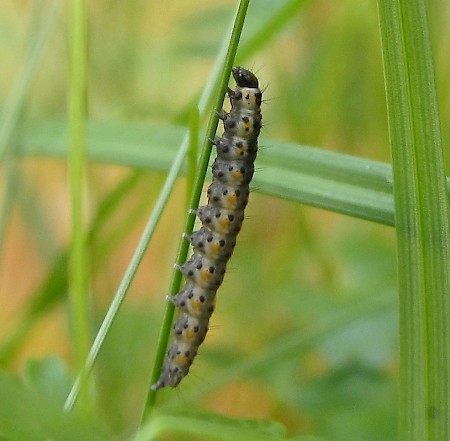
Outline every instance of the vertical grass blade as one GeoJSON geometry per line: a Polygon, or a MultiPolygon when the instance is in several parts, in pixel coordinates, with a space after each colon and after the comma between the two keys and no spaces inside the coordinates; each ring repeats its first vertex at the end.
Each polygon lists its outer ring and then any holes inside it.
{"type": "Polygon", "coordinates": [[[83,187],[85,183],[86,142],[87,81],[87,17],[85,0],[73,0],[71,4],[70,37],[70,63],[69,118],[69,184],[71,203],[71,244],[69,260],[69,293],[71,320],[75,355],[77,367],[81,367],[88,351],[90,340],[89,336],[87,255],[84,229],[83,192],[83,187]]]}
{"type": "Polygon", "coordinates": [[[449,387],[450,381],[449,351],[450,347],[450,252],[449,209],[446,191],[443,156],[431,50],[425,5],[423,0],[378,0],[379,7],[391,147],[393,160],[395,215],[398,243],[398,269],[400,304],[400,353],[401,359],[399,440],[404,441],[442,441],[450,439],[449,387]]]}
{"type": "Polygon", "coordinates": [[[196,172],[197,168],[197,164],[199,145],[199,118],[200,120],[199,110],[198,106],[194,106],[191,112],[189,123],[189,147],[187,153],[187,173],[186,196],[186,212],[189,210],[190,196],[192,193],[195,181],[196,172]]]}

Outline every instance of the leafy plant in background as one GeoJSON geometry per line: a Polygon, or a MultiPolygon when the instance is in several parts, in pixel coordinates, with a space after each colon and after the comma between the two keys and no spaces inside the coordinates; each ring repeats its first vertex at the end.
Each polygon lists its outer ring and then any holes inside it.
{"type": "MultiPolygon", "coordinates": [[[[85,82],[87,45],[86,34],[87,15],[83,1],[72,1],[70,120],[72,224],[72,243],[69,249],[60,251],[46,279],[22,311],[16,329],[0,349],[3,366],[11,362],[34,324],[70,292],[71,303],[72,342],[80,375],[66,402],[66,414],[61,407],[71,384],[60,361],[55,359],[27,363],[23,384],[5,372],[0,373],[0,390],[4,399],[0,400],[0,437],[10,440],[71,439],[159,439],[166,434],[183,439],[283,440],[290,439],[279,422],[237,419],[190,409],[192,403],[233,380],[248,376],[268,385],[284,401],[297,408],[316,409],[317,432],[331,439],[394,439],[395,435],[382,412],[389,394],[386,381],[358,360],[343,365],[324,380],[306,384],[300,397],[289,393],[297,371],[294,360],[318,344],[338,357],[326,344],[342,332],[341,345],[352,333],[344,334],[360,321],[386,326],[381,317],[392,310],[392,293],[378,295],[376,283],[389,271],[385,268],[362,281],[368,296],[342,305],[338,299],[320,307],[321,317],[316,323],[281,336],[241,361],[216,357],[216,364],[228,366],[183,396],[187,406],[172,405],[167,392],[163,403],[155,403],[155,395],[149,395],[141,424],[137,415],[127,425],[106,427],[90,393],[96,386],[101,403],[101,374],[97,386],[89,375],[101,347],[109,345],[105,340],[114,319],[165,208],[177,177],[184,172],[192,182],[195,167],[183,168],[189,137],[178,125],[135,127],[125,122],[110,124],[86,124],[85,82]],[[108,221],[138,186],[149,187],[143,168],[169,172],[159,194],[151,182],[155,206],[142,237],[93,345],[88,352],[91,321],[88,312],[88,246],[92,255],[104,257],[135,224],[127,221],[102,238],[108,221]],[[83,173],[86,159],[83,145],[89,145],[89,154],[92,160],[135,167],[102,201],[88,229],[83,228],[83,173]],[[346,398],[350,403],[372,401],[380,393],[378,417],[385,423],[378,426],[372,413],[354,409],[347,413],[337,411],[346,398]],[[80,391],[79,404],[73,407],[80,391]]],[[[449,303],[449,255],[448,201],[426,7],[422,0],[378,0],[378,4],[393,168],[383,163],[282,141],[268,140],[257,161],[263,172],[254,176],[257,192],[388,225],[397,226],[400,330],[399,440],[441,441],[449,438],[449,303]]],[[[33,29],[29,54],[23,73],[5,108],[0,141],[5,184],[2,214],[2,244],[17,186],[17,145],[21,155],[66,156],[65,125],[54,121],[23,126],[15,142],[26,96],[59,13],[57,2],[43,2],[36,8],[42,10],[33,29]]],[[[298,10],[305,13],[309,2],[292,0],[277,4],[254,1],[248,19],[256,18],[266,5],[271,11],[256,27],[254,34],[240,43],[236,64],[244,64],[284,29],[298,10]]],[[[240,36],[236,30],[229,46],[225,39],[213,75],[198,103],[200,120],[219,104],[240,36]]],[[[117,343],[123,337],[132,348],[136,341],[151,338],[141,329],[135,315],[121,335],[110,339],[117,343]]],[[[242,28],[248,1],[241,1],[235,29],[242,28]]],[[[286,303],[297,308],[315,308],[295,295],[286,303]]],[[[279,284],[285,282],[284,264],[270,269],[279,284]]],[[[205,139],[198,134],[195,110],[191,118],[190,139],[205,139]]],[[[130,219],[140,219],[144,210],[139,202],[129,214],[130,219]]],[[[304,81],[312,90],[321,72],[316,72],[304,81]]],[[[364,255],[376,254],[376,245],[370,242],[364,250],[364,255]]],[[[366,352],[373,356],[376,348],[367,339],[364,343],[366,352]]],[[[164,321],[167,332],[173,314],[169,309],[164,321]]],[[[125,363],[123,359],[107,365],[106,370],[125,363]]],[[[301,105],[288,111],[300,118],[301,105]]],[[[297,436],[299,440],[317,441],[317,437],[297,436]]],[[[245,310],[247,300],[240,296],[239,305],[245,310]]],[[[289,109],[288,97],[278,98],[289,109]]],[[[122,399],[116,399],[117,407],[126,407],[122,399]]],[[[291,290],[286,283],[283,290],[287,296],[291,290]]],[[[324,75],[330,77],[334,74],[323,68],[324,75]]],[[[256,280],[250,288],[258,292],[256,280]]],[[[142,388],[141,410],[145,399],[142,388]]]]}

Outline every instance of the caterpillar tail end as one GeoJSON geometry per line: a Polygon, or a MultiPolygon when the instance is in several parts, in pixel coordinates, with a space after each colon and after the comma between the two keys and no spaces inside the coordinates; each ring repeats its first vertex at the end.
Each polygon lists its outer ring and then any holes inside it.
{"type": "Polygon", "coordinates": [[[168,386],[175,387],[179,382],[179,381],[175,383],[173,382],[171,377],[167,375],[167,371],[166,367],[163,367],[163,369],[159,378],[157,382],[151,386],[150,385],[150,390],[155,391],[164,388],[168,386]]]}
{"type": "Polygon", "coordinates": [[[157,382],[151,386],[150,385],[150,390],[155,391],[167,387],[172,387],[172,388],[176,387],[187,374],[189,372],[189,368],[182,370],[178,368],[174,368],[170,369],[166,366],[164,366],[161,375],[157,382]]]}
{"type": "Polygon", "coordinates": [[[164,387],[165,387],[165,385],[163,381],[159,380],[149,388],[151,389],[149,390],[156,391],[164,387]]]}

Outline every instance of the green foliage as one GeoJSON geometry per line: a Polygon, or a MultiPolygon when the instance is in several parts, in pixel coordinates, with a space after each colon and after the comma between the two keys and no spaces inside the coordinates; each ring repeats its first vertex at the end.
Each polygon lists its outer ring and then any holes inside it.
{"type": "Polygon", "coordinates": [[[398,249],[400,312],[400,353],[401,357],[400,398],[400,439],[436,441],[450,439],[450,377],[450,360],[448,352],[450,345],[449,301],[450,283],[450,209],[448,201],[440,123],[430,38],[425,4],[421,1],[411,2],[400,1],[396,3],[379,1],[385,70],[385,77],[395,185],[396,225],[398,249]]]}
{"type": "Polygon", "coordinates": [[[173,433],[180,432],[192,439],[200,439],[229,440],[247,440],[276,441],[287,440],[285,433],[285,429],[279,424],[272,422],[236,419],[228,418],[215,414],[210,414],[203,412],[190,412],[185,410],[177,414],[164,414],[154,413],[151,418],[147,427],[145,426],[137,438],[137,441],[156,440],[161,433],[173,433]]]}
{"type": "Polygon", "coordinates": [[[175,1],[170,8],[158,1],[94,2],[89,6],[88,106],[83,110],[81,86],[73,97],[81,100],[72,130],[86,114],[87,183],[75,178],[73,192],[87,191],[83,217],[89,228],[76,227],[75,235],[88,254],[77,262],[82,276],[90,276],[89,289],[78,289],[78,295],[90,303],[89,324],[84,325],[64,309],[69,289],[68,261],[73,261],[67,244],[66,217],[60,201],[67,199],[65,179],[57,178],[68,154],[67,91],[66,36],[69,20],[53,1],[41,0],[31,8],[8,1],[0,16],[0,48],[6,76],[0,80],[0,96],[4,105],[0,141],[3,192],[0,231],[3,271],[4,330],[0,343],[0,364],[11,371],[26,359],[22,382],[3,370],[0,376],[0,439],[37,439],[244,440],[424,441],[449,439],[448,431],[448,300],[448,200],[442,148],[450,137],[449,108],[443,101],[441,144],[430,48],[426,26],[430,22],[438,91],[445,97],[447,40],[439,31],[450,12],[447,2],[430,3],[427,20],[423,1],[379,1],[379,17],[374,2],[326,2],[251,0],[235,63],[254,68],[265,87],[264,126],[248,215],[219,298],[210,333],[191,372],[178,390],[163,390],[141,426],[168,282],[186,215],[185,184],[192,186],[194,153],[186,163],[190,124],[193,144],[202,145],[219,87],[228,40],[227,33],[234,11],[231,2],[175,1]],[[50,331],[54,317],[97,333],[85,373],[87,405],[64,414],[61,410],[77,372],[66,373],[67,351],[55,348],[83,345],[75,332],[65,340],[66,327],[50,331]],[[28,354],[47,352],[50,344],[61,356],[41,361],[31,361],[28,354]],[[389,165],[388,126],[394,166],[389,165]],[[399,438],[396,431],[398,405],[400,418],[399,438]],[[113,292],[120,294],[108,311],[113,292]],[[388,107],[383,92],[383,67],[388,107]],[[198,104],[198,118],[191,115],[198,104]],[[395,392],[400,387],[399,405],[395,392]]]}
{"type": "Polygon", "coordinates": [[[104,441],[112,438],[106,431],[91,423],[72,415],[68,415],[62,411],[62,398],[68,391],[70,380],[64,373],[61,363],[55,359],[48,359],[41,362],[30,362],[27,367],[26,378],[26,386],[20,383],[17,379],[4,372],[0,372],[0,389],[2,393],[2,399],[0,403],[0,428],[1,438],[10,441],[21,441],[25,440],[34,441],[49,439],[64,441],[85,439],[104,441]]]}

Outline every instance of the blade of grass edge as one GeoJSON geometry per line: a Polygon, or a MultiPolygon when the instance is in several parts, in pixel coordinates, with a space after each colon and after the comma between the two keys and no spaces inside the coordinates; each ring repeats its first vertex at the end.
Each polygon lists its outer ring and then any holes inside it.
{"type": "Polygon", "coordinates": [[[449,387],[450,307],[449,303],[450,285],[449,271],[450,251],[449,213],[432,58],[425,5],[422,0],[378,0],[390,135],[393,163],[395,211],[398,243],[398,271],[400,306],[400,378],[399,441],[441,441],[450,439],[449,387]]]}
{"type": "Polygon", "coordinates": [[[189,146],[187,154],[187,172],[186,195],[186,211],[188,211],[190,207],[189,205],[195,182],[199,145],[199,111],[198,106],[194,106],[191,113],[190,117],[189,132],[189,146]]]}

